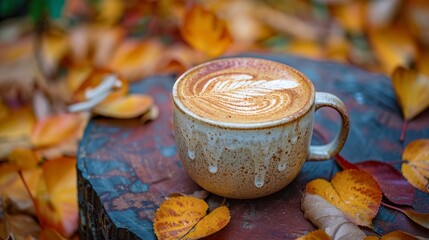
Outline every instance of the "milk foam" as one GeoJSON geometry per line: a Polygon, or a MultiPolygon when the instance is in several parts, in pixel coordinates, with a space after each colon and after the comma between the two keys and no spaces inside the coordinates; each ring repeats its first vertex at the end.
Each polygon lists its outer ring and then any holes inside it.
{"type": "Polygon", "coordinates": [[[306,77],[286,65],[264,60],[250,60],[246,59],[234,60],[227,59],[198,67],[180,78],[176,84],[175,97],[187,109],[203,118],[221,122],[242,123],[256,123],[282,119],[304,108],[308,109],[308,105],[313,93],[313,87],[306,77]]]}

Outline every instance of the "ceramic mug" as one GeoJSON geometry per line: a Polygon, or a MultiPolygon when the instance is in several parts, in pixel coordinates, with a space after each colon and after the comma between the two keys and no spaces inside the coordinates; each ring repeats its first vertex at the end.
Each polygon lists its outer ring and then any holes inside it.
{"type": "Polygon", "coordinates": [[[174,128],[177,150],[185,171],[197,184],[208,191],[227,198],[248,199],[269,195],[287,186],[297,175],[307,159],[322,160],[331,158],[341,150],[346,140],[349,130],[349,119],[346,107],[339,98],[329,93],[315,92],[313,84],[304,74],[289,66],[276,62],[254,58],[227,58],[202,64],[189,70],[179,77],[173,87],[173,106],[174,128]],[[326,145],[310,146],[313,129],[314,112],[323,107],[329,107],[335,109],[341,117],[341,127],[335,139],[326,145]]]}

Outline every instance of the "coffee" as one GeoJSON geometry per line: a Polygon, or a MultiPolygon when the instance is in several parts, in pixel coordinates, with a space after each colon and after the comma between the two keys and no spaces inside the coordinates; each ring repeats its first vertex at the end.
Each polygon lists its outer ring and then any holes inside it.
{"type": "Polygon", "coordinates": [[[292,116],[302,110],[307,110],[314,90],[310,81],[299,72],[285,65],[261,59],[240,58],[242,59],[225,59],[198,66],[185,74],[186,79],[179,79],[175,94],[186,109],[203,118],[212,120],[216,122],[233,123],[258,123],[279,120],[292,116]]]}

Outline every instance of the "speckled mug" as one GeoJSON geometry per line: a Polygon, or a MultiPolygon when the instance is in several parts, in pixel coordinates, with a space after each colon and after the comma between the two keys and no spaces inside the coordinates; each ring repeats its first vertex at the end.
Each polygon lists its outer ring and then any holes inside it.
{"type": "Polygon", "coordinates": [[[287,65],[260,59],[238,58],[231,58],[209,62],[190,69],[177,80],[173,88],[173,109],[175,137],[179,156],[186,172],[197,184],[208,191],[224,197],[240,199],[249,199],[265,196],[278,191],[288,185],[298,174],[306,159],[319,160],[329,159],[340,151],[346,140],[349,129],[349,119],[346,107],[338,97],[328,93],[316,92],[310,80],[303,74],[287,65]],[[270,72],[266,69],[284,71],[291,76],[310,85],[308,93],[308,99],[302,107],[292,114],[281,119],[262,121],[251,123],[229,122],[210,119],[195,113],[185,106],[178,91],[178,86],[182,81],[187,81],[191,78],[204,76],[209,68],[212,72],[222,71],[237,65],[252,65],[251,69],[267,67],[264,71],[270,72]],[[329,107],[334,109],[341,115],[341,126],[339,132],[333,141],[325,145],[317,146],[310,146],[313,129],[314,112],[323,107],[329,107]]]}

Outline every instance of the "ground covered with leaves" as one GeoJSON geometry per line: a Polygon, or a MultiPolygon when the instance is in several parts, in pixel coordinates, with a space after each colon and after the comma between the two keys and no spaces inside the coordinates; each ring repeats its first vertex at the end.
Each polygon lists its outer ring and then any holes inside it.
{"type": "MultiPolygon", "coordinates": [[[[218,57],[250,52],[294,54],[311,58],[352,64],[370,71],[383,73],[390,77],[404,118],[402,140],[406,133],[407,123],[429,107],[429,3],[424,0],[341,0],[333,1],[215,0],[204,1],[164,0],[138,1],[103,0],[95,1],[73,0],[16,0],[1,2],[0,7],[0,159],[0,239],[77,239],[78,213],[76,177],[76,160],[77,146],[90,117],[96,115],[114,118],[140,118],[142,123],[156,119],[159,110],[149,95],[129,93],[129,85],[150,75],[163,74],[180,74],[195,65],[218,57]]],[[[420,139],[410,143],[404,151],[402,167],[397,169],[382,162],[364,162],[353,164],[337,155],[336,161],[344,169],[329,181],[316,179],[308,183],[302,199],[303,214],[320,229],[307,235],[302,239],[323,239],[349,237],[356,239],[367,237],[358,226],[371,227],[371,222],[378,211],[383,195],[396,205],[390,207],[402,212],[423,227],[429,228],[429,216],[396,206],[409,206],[415,190],[428,193],[429,165],[429,139],[420,139]],[[389,174],[381,176],[373,168],[383,168],[389,174]],[[401,192],[390,187],[401,183],[401,192]]],[[[153,228],[159,238],[201,238],[222,229],[231,219],[225,203],[211,210],[200,196],[180,196],[170,196],[157,212],[153,228]],[[189,211],[194,213],[190,222],[189,211]],[[187,223],[181,227],[176,222],[187,223]]],[[[387,234],[383,239],[414,238],[406,233],[399,231],[387,234]]]]}

